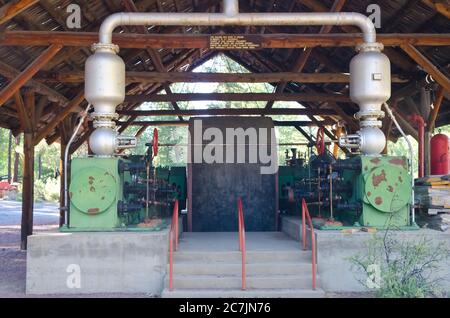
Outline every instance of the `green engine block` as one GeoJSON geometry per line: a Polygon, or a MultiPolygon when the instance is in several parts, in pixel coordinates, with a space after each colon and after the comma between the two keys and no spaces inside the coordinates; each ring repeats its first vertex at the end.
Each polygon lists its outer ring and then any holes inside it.
{"type": "Polygon", "coordinates": [[[118,211],[118,202],[123,200],[123,184],[131,176],[126,172],[119,174],[119,158],[77,158],[72,160],[71,165],[71,180],[69,189],[70,207],[70,219],[69,226],[73,229],[81,229],[100,230],[116,228],[127,225],[127,218],[121,216],[118,211]]]}

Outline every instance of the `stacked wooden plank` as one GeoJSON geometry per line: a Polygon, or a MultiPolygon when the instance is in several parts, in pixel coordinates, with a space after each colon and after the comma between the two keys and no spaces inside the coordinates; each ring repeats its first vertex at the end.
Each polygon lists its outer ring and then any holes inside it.
{"type": "Polygon", "coordinates": [[[432,176],[421,178],[415,180],[415,200],[417,204],[424,208],[427,208],[433,210],[446,211],[450,211],[450,175],[444,175],[440,176],[432,176]]]}

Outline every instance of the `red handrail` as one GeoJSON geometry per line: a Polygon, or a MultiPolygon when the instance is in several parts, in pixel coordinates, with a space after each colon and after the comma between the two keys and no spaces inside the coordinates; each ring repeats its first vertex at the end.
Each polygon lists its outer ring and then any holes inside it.
{"type": "Polygon", "coordinates": [[[315,233],[314,229],[308,208],[305,199],[302,199],[302,238],[303,250],[306,250],[306,222],[305,217],[308,221],[308,223],[311,233],[311,238],[312,260],[312,285],[314,291],[316,288],[316,272],[317,268],[316,255],[316,248],[315,233]]]}
{"type": "Polygon", "coordinates": [[[172,291],[173,289],[173,254],[174,250],[176,251],[178,248],[178,235],[179,231],[178,224],[178,200],[176,200],[174,206],[172,220],[170,229],[169,234],[169,263],[170,261],[169,270],[169,290],[172,291]],[[174,238],[175,240],[175,249],[174,247],[174,238]]]}
{"type": "Polygon", "coordinates": [[[243,208],[242,199],[238,197],[238,212],[239,234],[239,250],[241,251],[242,259],[242,290],[246,290],[246,252],[245,231],[245,226],[243,214],[243,208]]]}

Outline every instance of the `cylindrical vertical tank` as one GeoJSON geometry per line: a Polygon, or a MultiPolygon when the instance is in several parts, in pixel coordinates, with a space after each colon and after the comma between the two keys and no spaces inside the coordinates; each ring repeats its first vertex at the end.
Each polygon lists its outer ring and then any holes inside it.
{"type": "Polygon", "coordinates": [[[432,175],[440,175],[449,174],[450,168],[450,144],[449,137],[444,134],[438,134],[432,137],[430,145],[431,157],[430,169],[432,175]]]}
{"type": "Polygon", "coordinates": [[[85,68],[85,99],[94,106],[94,109],[97,114],[114,114],[117,105],[123,102],[125,98],[125,65],[122,59],[116,54],[118,47],[114,45],[106,45],[96,44],[92,46],[96,53],[87,58],[85,68]]]}
{"type": "Polygon", "coordinates": [[[368,112],[379,112],[383,103],[390,99],[391,93],[391,73],[390,62],[387,56],[380,52],[383,46],[372,44],[364,46],[356,56],[351,60],[350,67],[350,96],[353,102],[357,103],[360,108],[360,112],[364,114],[368,112]]]}

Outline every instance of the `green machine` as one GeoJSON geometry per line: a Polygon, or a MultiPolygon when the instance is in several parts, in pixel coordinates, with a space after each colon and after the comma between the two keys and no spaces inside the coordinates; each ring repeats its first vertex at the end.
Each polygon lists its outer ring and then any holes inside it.
{"type": "Polygon", "coordinates": [[[343,162],[337,161],[332,167],[342,179],[341,181],[346,189],[352,188],[352,192],[340,193],[341,197],[336,199],[342,201],[335,206],[338,213],[343,213],[345,218],[345,211],[350,211],[357,212],[353,215],[359,216],[357,223],[362,226],[385,228],[402,228],[410,225],[411,198],[412,188],[411,178],[408,167],[408,162],[405,157],[375,156],[359,156],[343,162]]]}
{"type": "Polygon", "coordinates": [[[124,207],[128,206],[124,200],[124,194],[123,187],[126,180],[130,180],[131,176],[129,172],[119,171],[119,164],[122,160],[114,157],[108,158],[99,158],[77,158],[72,160],[71,167],[71,181],[69,189],[70,207],[69,222],[68,227],[75,229],[107,229],[124,227],[130,224],[129,213],[124,207]]]}
{"type": "Polygon", "coordinates": [[[380,156],[355,156],[348,159],[338,160],[326,154],[321,156],[312,156],[309,161],[301,164],[290,164],[280,167],[279,173],[280,209],[283,213],[298,215],[299,211],[299,202],[304,198],[307,203],[315,224],[322,229],[336,229],[346,227],[406,228],[411,228],[411,222],[410,218],[412,186],[408,163],[406,157],[380,156]]]}
{"type": "Polygon", "coordinates": [[[185,206],[186,194],[186,169],[182,167],[171,168],[147,166],[146,156],[130,156],[125,158],[111,157],[100,157],[76,158],[71,161],[71,180],[69,189],[70,207],[68,215],[68,224],[60,230],[67,231],[100,231],[123,230],[147,230],[151,229],[152,220],[161,220],[160,226],[164,226],[165,220],[171,216],[174,201],[178,198],[180,209],[185,206]]]}

